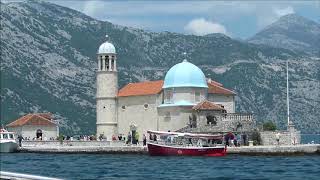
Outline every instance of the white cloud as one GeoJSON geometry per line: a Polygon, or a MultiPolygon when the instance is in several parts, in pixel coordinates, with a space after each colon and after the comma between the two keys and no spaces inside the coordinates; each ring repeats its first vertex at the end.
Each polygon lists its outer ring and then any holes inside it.
{"type": "Polygon", "coordinates": [[[220,33],[227,34],[226,28],[222,25],[221,24],[208,21],[203,18],[198,18],[200,19],[194,19],[189,22],[184,28],[186,32],[196,35],[200,35],[200,36],[212,33],[220,33]]]}
{"type": "Polygon", "coordinates": [[[84,5],[83,6],[83,12],[88,15],[93,17],[103,12],[104,3],[100,1],[85,1],[84,5]]]}
{"type": "Polygon", "coordinates": [[[289,14],[295,13],[294,9],[292,6],[282,7],[278,7],[272,6],[265,9],[266,10],[261,9],[261,11],[256,14],[258,22],[257,20],[257,23],[258,29],[261,29],[273,23],[279,19],[282,16],[289,14]]]}
{"type": "Polygon", "coordinates": [[[274,8],[273,10],[275,14],[279,17],[289,14],[295,13],[294,9],[292,8],[294,7],[289,6],[288,7],[280,9],[278,8],[274,8]]]}
{"type": "Polygon", "coordinates": [[[236,34],[237,29],[230,29],[237,25],[241,28],[240,32],[244,31],[246,24],[252,25],[252,27],[247,27],[258,31],[274,22],[284,15],[297,11],[301,13],[303,9],[308,8],[316,13],[315,8],[319,8],[319,1],[281,1],[277,2],[273,1],[181,1],[177,0],[167,1],[128,1],[86,0],[81,1],[77,0],[70,0],[66,1],[56,0],[49,0],[49,1],[81,11],[90,16],[100,20],[108,20],[116,24],[160,31],[188,32],[195,34],[202,34],[209,33],[205,30],[212,29],[208,32],[217,32],[226,33],[226,28],[218,22],[228,25],[228,34],[236,34]],[[201,29],[195,29],[190,26],[187,31],[187,21],[198,17],[203,17],[201,29]],[[210,24],[216,24],[213,29],[210,24]],[[209,18],[211,22],[207,21],[209,18]]]}

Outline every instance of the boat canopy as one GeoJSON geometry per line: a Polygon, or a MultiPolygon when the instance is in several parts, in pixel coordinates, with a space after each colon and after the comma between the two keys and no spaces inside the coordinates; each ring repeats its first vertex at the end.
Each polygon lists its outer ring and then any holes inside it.
{"type": "Polygon", "coordinates": [[[15,134],[15,132],[10,132],[5,129],[1,128],[0,131],[1,134],[15,134]]]}
{"type": "Polygon", "coordinates": [[[200,134],[188,133],[172,132],[160,131],[156,131],[148,130],[147,133],[151,134],[155,134],[167,136],[182,136],[188,138],[195,138],[212,139],[222,139],[223,137],[223,135],[221,134],[200,134]]]}

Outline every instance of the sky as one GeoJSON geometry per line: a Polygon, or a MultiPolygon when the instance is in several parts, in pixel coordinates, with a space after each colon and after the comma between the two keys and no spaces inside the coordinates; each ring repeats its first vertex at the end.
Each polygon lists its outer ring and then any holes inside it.
{"type": "Polygon", "coordinates": [[[129,1],[123,0],[106,0],[102,1],[92,0],[48,0],[51,2],[77,10],[99,20],[108,21],[120,25],[133,27],[158,32],[165,31],[176,32],[185,34],[204,35],[212,33],[222,33],[234,38],[246,39],[252,36],[256,33],[277,20],[282,16],[288,14],[295,13],[312,20],[320,23],[320,0],[314,1],[295,1],[239,1],[213,1],[208,0],[204,1],[195,1],[187,0],[171,1],[165,0],[161,1],[133,0],[129,1]]]}

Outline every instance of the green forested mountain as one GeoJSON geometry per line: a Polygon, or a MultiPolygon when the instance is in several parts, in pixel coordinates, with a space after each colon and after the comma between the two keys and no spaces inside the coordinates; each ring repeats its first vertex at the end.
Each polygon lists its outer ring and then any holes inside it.
{"type": "Polygon", "coordinates": [[[1,4],[1,123],[5,124],[26,113],[33,112],[52,112],[61,123],[62,131],[66,133],[80,133],[93,134],[95,130],[95,89],[96,53],[99,46],[104,40],[106,32],[110,37],[117,50],[120,87],[130,82],[136,82],[146,80],[163,79],[166,71],[173,65],[183,60],[183,52],[187,52],[188,60],[202,68],[207,77],[223,83],[227,88],[234,89],[237,93],[237,110],[241,112],[254,112],[258,122],[272,120],[282,127],[286,123],[285,90],[286,85],[285,72],[285,60],[290,61],[290,90],[292,119],[300,129],[306,132],[319,131],[320,127],[319,119],[320,115],[319,109],[320,101],[320,64],[319,57],[303,51],[298,52],[287,49],[241,42],[220,34],[212,34],[208,36],[195,36],[167,32],[157,33],[117,25],[97,20],[76,11],[46,2],[31,1],[1,4]]]}

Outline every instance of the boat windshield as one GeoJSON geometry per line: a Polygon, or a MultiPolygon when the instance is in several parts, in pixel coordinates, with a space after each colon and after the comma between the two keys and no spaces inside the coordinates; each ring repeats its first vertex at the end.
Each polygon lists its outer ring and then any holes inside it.
{"type": "Polygon", "coordinates": [[[3,139],[9,139],[9,138],[8,134],[3,134],[3,139]]]}
{"type": "Polygon", "coordinates": [[[1,133],[1,139],[14,139],[14,134],[8,133],[1,133]]]}

